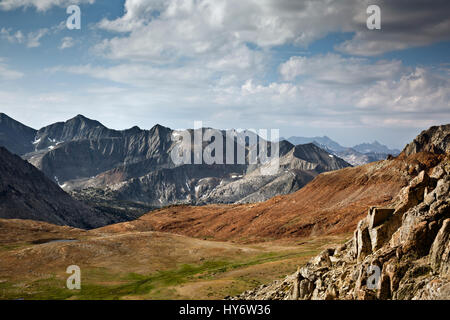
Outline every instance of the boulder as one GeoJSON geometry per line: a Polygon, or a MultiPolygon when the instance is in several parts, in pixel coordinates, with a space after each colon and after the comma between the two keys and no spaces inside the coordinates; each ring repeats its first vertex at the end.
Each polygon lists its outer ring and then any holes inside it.
{"type": "Polygon", "coordinates": [[[443,222],[442,226],[437,235],[431,247],[429,260],[432,268],[434,272],[440,272],[441,274],[448,275],[450,274],[450,217],[443,222]]]}
{"type": "Polygon", "coordinates": [[[364,260],[364,258],[372,252],[372,245],[370,237],[368,225],[366,220],[361,220],[359,223],[357,228],[354,234],[354,239],[357,257],[357,261],[360,262],[364,260]]]}
{"type": "Polygon", "coordinates": [[[369,228],[374,228],[382,224],[389,218],[393,215],[395,209],[391,208],[383,208],[371,207],[369,210],[367,218],[368,218],[369,228]]]}

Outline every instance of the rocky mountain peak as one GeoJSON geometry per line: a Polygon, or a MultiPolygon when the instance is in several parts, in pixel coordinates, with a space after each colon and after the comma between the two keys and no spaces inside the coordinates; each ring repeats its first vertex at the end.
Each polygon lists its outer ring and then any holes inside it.
{"type": "Polygon", "coordinates": [[[79,114],[76,116],[66,121],[65,124],[68,125],[77,123],[85,125],[91,127],[106,127],[98,121],[90,119],[80,114],[79,114]]]}
{"type": "Polygon", "coordinates": [[[440,154],[446,153],[450,152],[450,124],[445,124],[447,125],[435,126],[423,131],[409,144],[403,149],[402,154],[408,156],[415,153],[422,152],[430,152],[440,154]]]}
{"type": "Polygon", "coordinates": [[[150,132],[155,133],[166,134],[171,133],[172,130],[169,128],[163,126],[159,124],[155,124],[150,130],[150,132]]]}
{"type": "Polygon", "coordinates": [[[350,166],[348,163],[336,156],[324,150],[313,143],[307,143],[309,144],[296,145],[292,150],[292,155],[294,158],[303,160],[317,165],[316,169],[320,172],[339,169],[344,168],[350,166]]]}
{"type": "Polygon", "coordinates": [[[125,130],[127,132],[138,133],[142,131],[142,129],[141,128],[137,126],[134,126],[130,128],[125,130]]]}

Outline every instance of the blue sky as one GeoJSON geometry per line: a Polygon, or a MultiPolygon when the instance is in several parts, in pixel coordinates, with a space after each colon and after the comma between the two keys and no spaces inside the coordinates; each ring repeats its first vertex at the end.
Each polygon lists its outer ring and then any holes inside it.
{"type": "Polygon", "coordinates": [[[172,0],[0,0],[0,111],[26,124],[36,128],[80,114],[96,119],[112,128],[123,129],[136,125],[147,129],[158,123],[175,129],[192,127],[194,121],[199,120],[206,126],[220,128],[278,128],[282,136],[306,136],[327,135],[347,146],[367,141],[377,140],[392,147],[401,148],[422,130],[430,126],[450,122],[450,5],[445,1],[368,1],[364,0],[314,1],[272,0],[250,1],[172,0]],[[65,25],[67,17],[66,8],[72,3],[81,7],[82,30],[68,30],[65,25]],[[367,5],[376,3],[381,9],[381,30],[367,30],[367,5]]]}

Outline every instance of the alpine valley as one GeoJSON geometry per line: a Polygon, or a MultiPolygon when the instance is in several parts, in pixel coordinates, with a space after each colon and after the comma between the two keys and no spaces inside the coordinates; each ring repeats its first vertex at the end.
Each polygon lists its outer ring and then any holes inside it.
{"type": "MultiPolygon", "coordinates": [[[[400,152],[374,142],[347,148],[326,137],[303,138],[293,137],[270,145],[269,151],[279,149],[279,170],[269,175],[264,174],[266,164],[175,164],[170,155],[180,142],[173,137],[185,134],[195,135],[196,130],[176,131],[157,124],[148,131],[137,127],[120,131],[107,128],[99,122],[80,115],[66,121],[52,124],[38,130],[26,126],[4,114],[0,114],[0,299],[366,299],[450,299],[450,124],[435,126],[423,131],[400,152]],[[81,290],[68,290],[66,268],[71,265],[81,266],[83,277],[81,290]],[[374,266],[380,269],[379,287],[369,287],[367,268],[374,266]]],[[[243,148],[246,161],[251,155],[249,139],[266,142],[250,132],[233,131],[233,149],[243,148]]],[[[209,309],[194,309],[189,303],[183,312],[208,315],[209,309]]],[[[226,131],[202,128],[197,133],[213,130],[216,138],[226,140],[226,131]]],[[[202,150],[213,142],[212,138],[202,142],[202,150]]],[[[227,157],[229,151],[225,147],[223,157],[227,157]]]]}

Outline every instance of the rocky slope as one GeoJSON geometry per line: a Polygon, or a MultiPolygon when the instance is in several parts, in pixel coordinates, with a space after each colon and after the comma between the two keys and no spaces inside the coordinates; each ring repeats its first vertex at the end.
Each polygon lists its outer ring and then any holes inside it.
{"type": "Polygon", "coordinates": [[[242,294],[236,299],[402,299],[450,299],[450,164],[434,168],[430,176],[424,171],[402,190],[396,202],[387,208],[370,207],[367,217],[360,221],[352,239],[342,246],[325,250],[294,274],[272,284],[242,294]],[[377,267],[379,271],[379,278],[374,273],[377,267]]]}
{"type": "Polygon", "coordinates": [[[228,183],[223,183],[211,190],[211,192],[204,193],[198,202],[202,204],[209,203],[252,203],[265,201],[275,196],[291,193],[303,187],[315,177],[323,172],[336,170],[350,166],[346,162],[341,159],[334,156],[313,144],[306,144],[292,147],[292,149],[281,157],[279,162],[280,168],[277,174],[268,176],[261,174],[262,167],[245,174],[241,179],[228,183]]]}
{"type": "Polygon", "coordinates": [[[119,166],[88,179],[78,179],[67,182],[65,186],[66,190],[77,190],[89,188],[84,194],[89,193],[96,189],[104,189],[112,199],[128,200],[143,203],[157,207],[173,204],[191,204],[198,205],[210,203],[231,203],[240,202],[244,203],[264,201],[274,196],[294,192],[305,185],[321,172],[339,169],[350,166],[345,161],[332,155],[313,145],[308,145],[295,147],[283,140],[280,144],[280,169],[277,173],[270,175],[264,175],[261,171],[262,166],[254,166],[246,164],[224,165],[209,165],[205,164],[176,166],[172,164],[169,154],[164,152],[157,160],[153,158],[143,161],[119,166]]]}
{"type": "Polygon", "coordinates": [[[397,299],[450,299],[450,155],[448,151],[450,126],[433,127],[423,132],[410,144],[405,148],[399,158],[418,157],[432,153],[436,158],[409,182],[388,205],[380,207],[370,207],[367,216],[358,223],[352,239],[343,245],[325,250],[293,274],[280,281],[240,294],[236,299],[397,299]]]}
{"type": "Polygon", "coordinates": [[[19,157],[12,154],[4,148],[0,146],[0,218],[17,219],[29,219],[48,222],[59,225],[67,225],[82,228],[94,228],[108,224],[128,220],[124,217],[119,217],[99,212],[73,199],[40,171],[30,164],[19,157]]]}
{"type": "Polygon", "coordinates": [[[322,173],[300,190],[288,195],[278,196],[260,203],[224,205],[213,204],[199,207],[195,206],[173,206],[148,213],[137,220],[105,227],[104,229],[112,232],[133,231],[139,232],[152,230],[176,233],[194,237],[245,242],[252,242],[270,239],[303,237],[352,232],[361,218],[365,216],[368,206],[387,206],[402,188],[408,185],[409,181],[422,170],[433,167],[440,161],[438,155],[421,153],[412,155],[404,159],[393,159],[322,173]]]}

